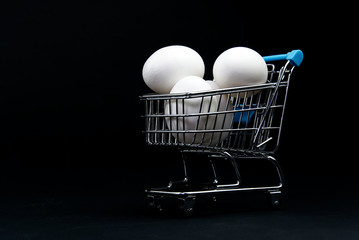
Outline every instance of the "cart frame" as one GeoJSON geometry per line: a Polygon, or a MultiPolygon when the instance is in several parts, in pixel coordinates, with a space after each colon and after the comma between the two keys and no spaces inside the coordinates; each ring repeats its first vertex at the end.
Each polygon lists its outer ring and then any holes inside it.
{"type": "Polygon", "coordinates": [[[268,67],[268,78],[265,84],[251,86],[221,89],[203,92],[176,94],[147,94],[139,97],[145,104],[145,114],[141,117],[145,118],[145,132],[147,145],[175,147],[181,152],[184,170],[184,180],[176,182],[170,182],[167,187],[146,189],[146,193],[149,207],[157,211],[163,211],[163,202],[168,198],[177,199],[179,208],[189,215],[193,213],[196,199],[203,196],[214,201],[217,194],[222,194],[247,191],[262,191],[266,194],[270,208],[278,208],[281,204],[281,195],[284,182],[283,173],[279,163],[273,156],[279,147],[283,121],[289,85],[293,70],[300,65],[303,59],[303,54],[301,50],[294,50],[288,53],[263,57],[268,67]],[[241,178],[238,163],[238,159],[266,159],[275,167],[278,178],[278,184],[273,186],[247,187],[241,187],[241,178]],[[194,187],[191,183],[190,178],[187,173],[187,158],[189,154],[206,154],[213,169],[213,183],[194,187]],[[213,159],[217,158],[229,160],[233,166],[236,177],[236,182],[231,184],[221,184],[213,159]],[[194,100],[199,107],[198,111],[190,111],[185,107],[194,100]]]}

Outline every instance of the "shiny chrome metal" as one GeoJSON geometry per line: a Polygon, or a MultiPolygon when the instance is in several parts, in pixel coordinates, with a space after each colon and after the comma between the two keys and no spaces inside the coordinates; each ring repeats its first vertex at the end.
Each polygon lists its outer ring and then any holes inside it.
{"type": "Polygon", "coordinates": [[[268,64],[268,78],[266,83],[260,85],[212,90],[203,92],[176,94],[147,94],[140,97],[145,106],[145,113],[142,117],[145,121],[145,128],[144,132],[146,141],[148,145],[175,147],[181,152],[184,172],[184,180],[176,182],[170,182],[165,188],[153,188],[146,190],[149,199],[153,200],[159,197],[175,197],[184,202],[181,207],[185,206],[187,212],[192,212],[196,196],[211,195],[231,192],[254,191],[264,191],[268,196],[273,207],[277,207],[284,182],[283,173],[279,163],[273,156],[280,144],[280,139],[290,80],[294,68],[288,60],[284,65],[268,64]],[[274,165],[278,179],[278,184],[273,186],[247,187],[241,186],[241,177],[238,162],[244,159],[248,159],[252,161],[256,159],[265,159],[274,165]],[[187,171],[187,158],[194,153],[207,155],[213,172],[213,181],[206,185],[195,188],[187,171]],[[221,183],[221,178],[218,174],[214,159],[220,158],[231,162],[236,178],[235,182],[228,184],[221,183]],[[189,100],[196,100],[199,104],[199,112],[186,112],[185,105],[189,100]],[[189,128],[185,122],[189,119],[195,119],[195,125],[189,128]]]}
{"type": "MultiPolygon", "coordinates": [[[[209,194],[213,194],[229,192],[252,191],[280,191],[284,184],[284,178],[282,170],[279,163],[274,157],[265,155],[253,157],[249,156],[247,157],[233,156],[227,152],[223,153],[219,153],[222,155],[212,155],[215,153],[209,152],[202,152],[203,153],[211,155],[211,156],[228,158],[234,163],[233,166],[237,176],[237,182],[233,184],[223,184],[225,185],[217,184],[214,189],[206,190],[196,190],[182,191],[178,191],[171,189],[171,185],[167,188],[150,189],[146,190],[147,194],[161,195],[178,196],[196,195],[209,194]],[[236,159],[247,159],[252,160],[256,158],[266,159],[273,164],[276,169],[278,176],[278,184],[273,186],[251,187],[241,187],[240,184],[241,183],[240,178],[239,170],[236,159]]],[[[217,179],[217,175],[215,175],[215,179],[217,179]]],[[[214,183],[219,183],[217,181],[214,183]]]]}
{"type": "Polygon", "coordinates": [[[222,154],[224,158],[226,158],[230,160],[232,165],[235,172],[236,178],[236,182],[232,184],[220,184],[216,185],[217,189],[232,188],[236,188],[240,186],[241,180],[240,174],[237,162],[235,158],[229,153],[228,152],[224,152],[220,154],[222,154]]]}

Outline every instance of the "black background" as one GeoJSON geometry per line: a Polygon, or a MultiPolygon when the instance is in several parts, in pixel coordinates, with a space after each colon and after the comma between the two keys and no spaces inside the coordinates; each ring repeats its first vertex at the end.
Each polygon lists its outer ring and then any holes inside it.
{"type": "Polygon", "coordinates": [[[105,193],[135,199],[143,197],[129,192],[141,193],[150,181],[161,182],[160,174],[169,175],[173,153],[164,149],[160,152],[145,146],[142,130],[144,126],[140,116],[144,109],[139,100],[140,95],[150,92],[142,79],[142,67],[147,58],[156,50],[165,46],[177,44],[194,48],[202,57],[206,65],[205,79],[212,79],[212,66],[218,55],[227,49],[236,46],[250,47],[264,56],[288,52],[294,49],[301,49],[304,53],[304,60],[301,66],[295,70],[291,83],[280,151],[276,154],[290,183],[315,190],[321,183],[356,184],[358,175],[354,164],[356,159],[351,150],[355,149],[356,137],[355,121],[357,101],[352,87],[355,82],[354,33],[350,28],[353,16],[349,12],[350,7],[328,6],[315,6],[298,4],[246,3],[239,1],[134,1],[130,2],[112,1],[79,1],[68,3],[60,1],[31,1],[1,7],[0,95],[1,109],[0,158],[0,183],[5,195],[48,194],[64,193],[68,194],[105,193]]]}

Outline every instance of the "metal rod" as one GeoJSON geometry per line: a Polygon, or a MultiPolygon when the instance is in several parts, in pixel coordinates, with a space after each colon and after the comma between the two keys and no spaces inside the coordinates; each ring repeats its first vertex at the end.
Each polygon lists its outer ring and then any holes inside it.
{"type": "Polygon", "coordinates": [[[224,188],[235,187],[239,187],[240,183],[241,183],[241,179],[239,171],[238,165],[235,158],[229,153],[225,151],[221,153],[224,157],[229,159],[231,161],[236,177],[236,182],[233,184],[227,184],[217,185],[217,188],[224,188]]]}
{"type": "Polygon", "coordinates": [[[180,152],[182,153],[182,159],[184,174],[184,180],[182,181],[187,182],[189,181],[189,180],[186,161],[186,156],[184,152],[180,152]]]}
{"type": "Polygon", "coordinates": [[[282,185],[276,185],[278,186],[260,187],[238,188],[239,187],[229,188],[231,187],[225,188],[221,188],[210,190],[192,191],[188,191],[178,192],[172,191],[152,190],[148,190],[146,191],[147,193],[165,195],[176,195],[176,196],[181,195],[185,196],[188,195],[192,195],[209,194],[213,194],[229,192],[233,192],[250,191],[254,191],[259,190],[257,191],[266,190],[278,190],[282,188],[282,185]]]}
{"type": "Polygon", "coordinates": [[[209,159],[213,172],[214,176],[214,180],[213,183],[217,184],[218,182],[218,177],[216,168],[214,163],[212,159],[211,158],[209,159]]]}

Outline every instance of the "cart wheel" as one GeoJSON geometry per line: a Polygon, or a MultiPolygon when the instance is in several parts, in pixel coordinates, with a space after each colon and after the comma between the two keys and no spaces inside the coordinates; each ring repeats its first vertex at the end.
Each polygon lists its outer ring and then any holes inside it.
{"type": "Polygon", "coordinates": [[[205,197],[206,203],[207,203],[209,207],[216,207],[217,203],[217,197],[213,195],[209,195],[205,197]]]}
{"type": "Polygon", "coordinates": [[[152,195],[147,195],[147,199],[148,209],[152,212],[158,213],[156,212],[162,212],[163,210],[163,205],[160,200],[162,199],[160,197],[156,197],[152,195]]]}
{"type": "Polygon", "coordinates": [[[188,196],[190,197],[186,197],[178,198],[178,202],[179,208],[186,216],[192,216],[194,213],[194,209],[196,198],[193,196],[188,196]]]}
{"type": "Polygon", "coordinates": [[[277,190],[279,191],[268,191],[266,194],[266,199],[269,207],[272,209],[276,210],[280,209],[281,205],[281,191],[277,190]]]}

